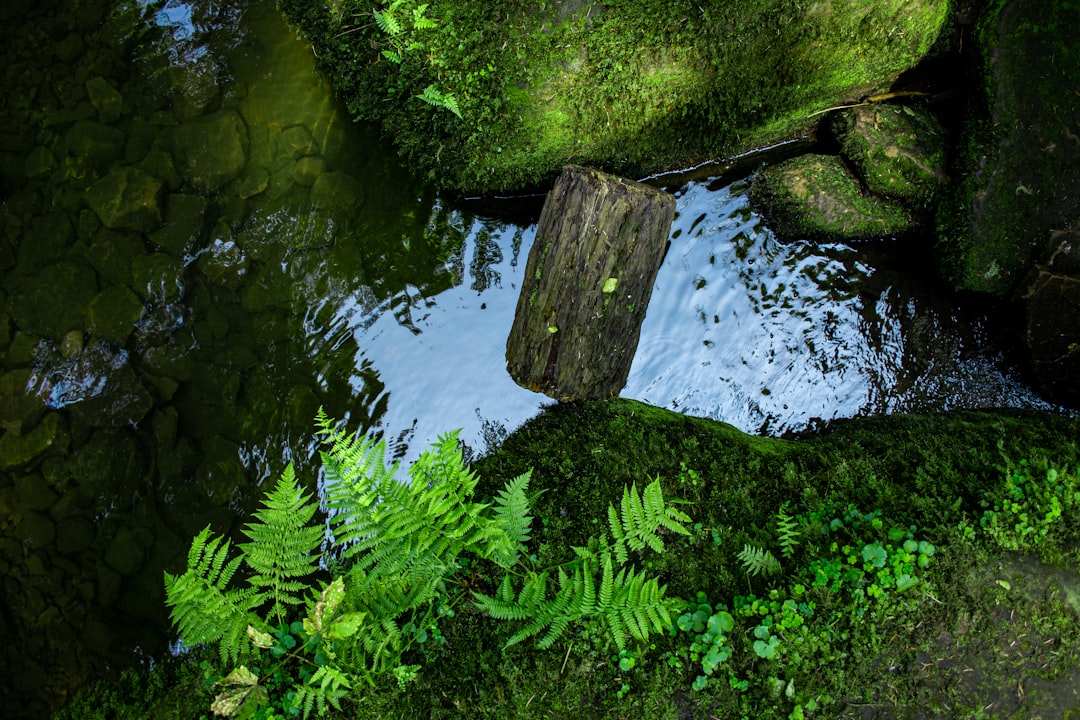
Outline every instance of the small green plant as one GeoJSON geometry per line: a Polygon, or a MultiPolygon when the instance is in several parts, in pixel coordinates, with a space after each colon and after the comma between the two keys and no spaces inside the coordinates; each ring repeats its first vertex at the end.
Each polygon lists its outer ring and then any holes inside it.
{"type": "Polygon", "coordinates": [[[1036,550],[1075,523],[1076,511],[1080,506],[1080,473],[1071,472],[1052,466],[1046,459],[1033,462],[1022,460],[1006,472],[1004,486],[982,516],[978,525],[1002,548],[1010,550],[1036,550]]]}
{"type": "Polygon", "coordinates": [[[661,530],[686,535],[688,516],[665,504],[658,478],[639,492],[636,486],[625,488],[619,508],[608,507],[608,533],[572,550],[573,559],[550,566],[540,565],[527,549],[533,519],[527,494],[531,472],[508,481],[490,504],[473,500],[478,477],[466,468],[454,432],[444,436],[409,468],[407,481],[398,476],[398,465],[385,466],[385,443],[344,433],[320,410],[316,425],[327,449],[321,453],[325,478],[326,523],[315,518],[317,507],[300,489],[290,465],[244,532],[250,541],[238,545],[239,555],[231,557],[232,543],[205,530],[193,539],[186,573],[165,576],[167,602],[182,639],[189,644],[218,643],[222,662],[234,668],[215,680],[214,714],[247,717],[276,712],[304,716],[336,706],[362,680],[373,684],[377,675],[389,674],[403,687],[417,678],[420,666],[406,662],[406,653],[417,644],[446,642],[438,623],[451,619],[462,602],[493,617],[523,624],[506,642],[507,647],[539,634],[538,647],[549,648],[573,622],[595,622],[607,628],[620,653],[620,666],[636,661],[626,641],[668,631],[681,600],[665,597],[666,586],[630,564],[632,554],[664,551],[661,530]],[[479,592],[471,578],[479,562],[503,574],[494,597],[479,592]],[[318,590],[323,564],[342,570],[318,590]],[[324,541],[330,546],[326,557],[318,552],[324,541]]]}

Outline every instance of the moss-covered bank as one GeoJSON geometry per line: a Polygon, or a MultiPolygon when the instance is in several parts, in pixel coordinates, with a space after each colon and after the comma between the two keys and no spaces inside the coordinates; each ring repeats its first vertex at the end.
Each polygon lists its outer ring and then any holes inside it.
{"type": "Polygon", "coordinates": [[[279,0],[285,15],[312,43],[321,65],[356,118],[378,123],[406,157],[443,186],[472,191],[516,189],[551,178],[567,161],[629,174],[640,174],[741,153],[807,132],[816,120],[811,113],[888,88],[900,73],[916,64],[934,44],[948,12],[948,0],[867,0],[858,3],[745,0],[705,3],[687,0],[525,1],[433,0],[423,5],[413,0],[279,0]],[[417,98],[430,87],[428,98],[452,97],[461,117],[417,98]]]}
{"type": "MultiPolygon", "coordinates": [[[[618,655],[602,629],[585,623],[546,652],[520,646],[501,652],[505,625],[465,611],[443,627],[447,645],[427,645],[409,661],[424,665],[417,682],[402,691],[391,681],[361,690],[343,718],[479,718],[937,717],[986,716],[1067,717],[1080,707],[1074,688],[1080,669],[1080,623],[1076,623],[1080,535],[1080,489],[1076,476],[1080,419],[1026,412],[973,412],[927,416],[895,416],[838,423],[820,436],[786,440],[751,437],[721,423],[687,417],[635,402],[618,400],[559,406],[515,432],[498,451],[474,463],[483,478],[480,496],[489,496],[503,479],[533,467],[535,523],[532,543],[538,553],[557,556],[606,527],[606,506],[620,495],[622,486],[657,476],[697,523],[692,537],[671,537],[665,554],[640,559],[666,579],[671,593],[692,599],[701,591],[717,612],[722,602],[739,620],[730,640],[735,652],[703,689],[690,689],[701,668],[692,656],[686,631],[635,649],[632,661],[618,655]],[[737,556],[746,543],[779,550],[775,528],[778,508],[792,515],[817,511],[842,539],[844,522],[853,529],[874,509],[878,521],[861,525],[871,532],[911,534],[917,547],[937,546],[914,588],[877,600],[855,593],[747,575],[737,556]],[[1045,522],[1040,511],[1016,526],[1049,527],[1042,544],[1013,532],[1012,522],[979,523],[987,509],[1000,507],[1004,498],[1024,504],[1004,486],[1005,467],[1018,467],[1018,458],[1045,458],[1072,472],[1064,515],[1045,522]],[[764,626],[779,627],[777,656],[766,646],[746,652],[764,626]],[[751,594],[776,610],[735,610],[751,594]],[[1042,560],[1002,548],[1039,549],[1042,560]]],[[[819,574],[854,568],[881,544],[855,544],[850,565],[816,564],[819,574]]],[[[823,561],[830,550],[803,531],[804,551],[823,561]]],[[[180,689],[189,701],[203,694],[196,672],[180,689]]],[[[101,717],[101,707],[89,705],[64,717],[101,717]]],[[[174,701],[155,699],[155,707],[184,713],[174,701]]],[[[162,717],[116,713],[108,717],[162,717]]]]}

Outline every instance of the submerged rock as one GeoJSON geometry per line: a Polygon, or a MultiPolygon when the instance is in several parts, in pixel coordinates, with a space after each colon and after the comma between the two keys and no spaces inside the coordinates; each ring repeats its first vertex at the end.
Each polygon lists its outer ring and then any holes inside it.
{"type": "Polygon", "coordinates": [[[48,413],[40,422],[27,432],[21,435],[11,432],[7,432],[0,436],[0,470],[9,470],[13,468],[28,466],[48,452],[64,452],[70,441],[67,425],[60,413],[48,413]]]}
{"type": "Polygon", "coordinates": [[[88,162],[102,172],[113,162],[122,157],[127,137],[120,129],[94,121],[84,120],[76,123],[67,133],[66,139],[69,150],[74,156],[88,162]]]}
{"type": "Polygon", "coordinates": [[[214,193],[240,174],[247,161],[248,136],[245,124],[237,112],[225,111],[184,123],[176,128],[174,136],[175,154],[180,163],[183,173],[195,188],[203,192],[214,193]]]}
{"type": "Polygon", "coordinates": [[[20,278],[12,288],[10,302],[11,315],[20,329],[31,333],[59,338],[71,330],[83,329],[85,325],[85,316],[87,305],[97,292],[97,278],[93,270],[84,264],[68,261],[63,261],[43,268],[40,272],[20,278]]]}
{"type": "Polygon", "coordinates": [[[315,181],[311,189],[311,199],[316,208],[329,210],[334,209],[350,210],[362,206],[364,199],[364,192],[361,183],[352,176],[346,173],[334,171],[322,173],[315,181]]]}
{"type": "Polygon", "coordinates": [[[768,220],[770,227],[781,241],[810,238],[829,240],[856,240],[889,237],[904,233],[912,227],[913,217],[905,208],[888,200],[864,194],[858,181],[847,169],[838,156],[808,154],[765,168],[754,179],[751,188],[751,198],[768,220]]]}
{"type": "Polygon", "coordinates": [[[29,369],[22,368],[13,370],[0,376],[0,429],[17,434],[22,434],[37,423],[46,412],[45,402],[38,393],[34,392],[31,383],[31,373],[29,369]]]}
{"type": "Polygon", "coordinates": [[[175,257],[182,259],[198,242],[202,234],[209,200],[200,195],[173,193],[168,196],[166,203],[166,225],[149,236],[152,241],[175,257]]]}
{"type": "Polygon", "coordinates": [[[116,121],[120,117],[123,106],[123,96],[104,77],[96,76],[86,82],[86,89],[92,104],[98,111],[101,122],[108,124],[116,121]]]}
{"type": "Polygon", "coordinates": [[[99,293],[90,303],[88,310],[88,326],[93,335],[122,347],[133,331],[142,313],[143,303],[126,285],[113,285],[99,293]]]}
{"type": "Polygon", "coordinates": [[[126,166],[114,170],[105,177],[86,190],[86,200],[105,226],[112,229],[148,232],[160,226],[162,221],[161,200],[162,182],[135,167],[126,166]]]}

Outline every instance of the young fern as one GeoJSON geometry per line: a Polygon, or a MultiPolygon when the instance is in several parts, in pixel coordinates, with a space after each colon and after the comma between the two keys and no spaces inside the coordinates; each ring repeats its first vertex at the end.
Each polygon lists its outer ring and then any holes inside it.
{"type": "Polygon", "coordinates": [[[254,571],[248,582],[256,591],[254,606],[258,606],[267,601],[271,603],[268,616],[276,626],[285,621],[289,608],[303,603],[311,585],[307,580],[317,571],[321,555],[318,550],[323,538],[322,527],[308,526],[317,508],[300,490],[296,483],[293,467],[288,465],[274,491],[267,496],[264,509],[254,513],[257,522],[249,523],[243,531],[250,541],[240,545],[245,561],[254,571]]]}
{"type": "Polygon", "coordinates": [[[746,544],[737,556],[747,573],[752,576],[765,575],[774,575],[779,573],[782,565],[772,552],[760,547],[756,547],[746,544]]]}
{"type": "Polygon", "coordinates": [[[512,578],[507,574],[494,597],[474,593],[474,601],[481,610],[499,619],[530,621],[506,642],[506,647],[543,633],[536,646],[542,649],[550,647],[573,622],[590,618],[599,620],[607,626],[618,648],[623,649],[629,637],[645,641],[651,633],[665,631],[671,624],[671,611],[674,601],[664,597],[665,588],[658,581],[625,566],[628,560],[627,547],[638,551],[647,547],[662,553],[664,546],[657,532],[662,527],[680,534],[690,534],[678,521],[689,521],[688,517],[676,509],[665,506],[659,480],[654,480],[641,496],[635,486],[624,489],[620,512],[609,506],[609,524],[614,541],[606,537],[598,548],[575,547],[576,560],[570,572],[558,567],[558,589],[548,598],[548,571],[530,572],[515,598],[512,578]]]}
{"type": "Polygon", "coordinates": [[[777,513],[777,533],[782,554],[785,559],[791,559],[794,555],[796,547],[800,544],[801,530],[797,521],[786,512],[787,503],[783,503],[777,513]]]}
{"type": "Polygon", "coordinates": [[[664,544],[657,532],[661,527],[685,536],[691,534],[679,522],[689,522],[690,517],[675,508],[665,506],[658,477],[646,487],[642,495],[638,494],[636,484],[630,488],[625,488],[619,514],[611,504],[608,509],[609,530],[615,541],[613,550],[620,563],[626,563],[628,559],[627,549],[640,550],[647,546],[659,553],[663,552],[664,544]]]}

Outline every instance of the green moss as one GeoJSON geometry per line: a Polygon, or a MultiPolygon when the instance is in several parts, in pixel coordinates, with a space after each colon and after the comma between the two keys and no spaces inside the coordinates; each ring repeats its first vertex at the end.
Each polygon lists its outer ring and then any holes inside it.
{"type": "Polygon", "coordinates": [[[367,1],[338,0],[333,13],[317,0],[281,0],[286,15],[313,41],[321,64],[356,117],[379,123],[409,159],[443,185],[465,190],[506,190],[544,181],[570,161],[630,174],[640,174],[740,153],[810,131],[816,111],[888,87],[900,72],[913,66],[932,46],[948,12],[948,0],[870,1],[853,8],[834,3],[807,4],[790,0],[742,0],[704,5],[687,0],[634,0],[489,3],[485,0],[444,0],[431,3],[426,13],[440,24],[409,37],[422,45],[397,66],[378,57],[385,40],[369,20],[367,1]],[[458,97],[464,121],[415,101],[414,96],[432,83],[458,97]]]}
{"type": "Polygon", "coordinates": [[[755,178],[751,187],[751,197],[755,204],[762,207],[775,233],[783,239],[811,238],[853,240],[894,236],[907,232],[913,227],[915,220],[910,211],[895,202],[863,192],[860,184],[837,156],[809,154],[763,169],[755,178]]]}

